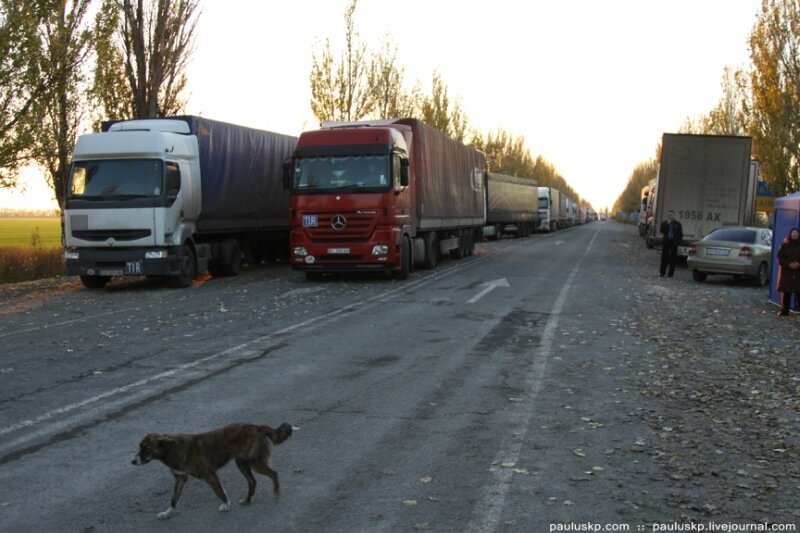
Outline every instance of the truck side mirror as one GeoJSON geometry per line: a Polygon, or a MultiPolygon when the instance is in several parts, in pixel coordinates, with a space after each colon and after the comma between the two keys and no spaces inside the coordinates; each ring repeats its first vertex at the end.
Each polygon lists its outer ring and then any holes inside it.
{"type": "Polygon", "coordinates": [[[409,174],[409,161],[406,159],[401,159],[400,174],[400,185],[403,187],[407,187],[410,181],[409,174]]]}
{"type": "Polygon", "coordinates": [[[288,190],[292,188],[293,176],[293,166],[291,158],[289,158],[283,161],[283,185],[285,190],[288,190]]]}

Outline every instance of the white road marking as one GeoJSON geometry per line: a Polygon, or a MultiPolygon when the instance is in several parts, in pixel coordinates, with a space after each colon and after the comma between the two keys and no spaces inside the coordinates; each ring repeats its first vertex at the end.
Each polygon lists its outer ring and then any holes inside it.
{"type": "MultiPolygon", "coordinates": [[[[96,395],[45,412],[33,418],[24,420],[8,426],[0,428],[0,437],[22,430],[30,430],[14,440],[0,443],[0,455],[34,440],[76,426],[83,420],[95,415],[101,411],[119,407],[152,394],[150,388],[160,381],[186,374],[197,367],[224,358],[228,362],[237,357],[240,359],[252,357],[258,353],[252,346],[259,344],[277,343],[281,335],[303,328],[331,323],[354,309],[382,303],[399,294],[408,290],[454,274],[468,268],[472,268],[505,250],[501,248],[486,255],[477,257],[449,268],[443,268],[417,280],[402,282],[398,286],[368,298],[350,304],[330,313],[305,320],[230,348],[158,373],[125,385],[111,389],[96,395]],[[63,415],[70,415],[67,419],[58,421],[53,419],[63,415]],[[126,398],[121,397],[126,394],[131,394],[126,398]]],[[[102,316],[123,311],[121,310],[95,316],[102,316]]],[[[89,318],[84,317],[68,322],[75,322],[89,318]]]]}
{"type": "Polygon", "coordinates": [[[473,517],[464,530],[468,532],[482,532],[497,531],[513,475],[513,469],[501,466],[517,463],[529,429],[531,419],[535,411],[534,404],[543,385],[548,359],[551,352],[565,301],[583,260],[590,252],[601,227],[594,235],[581,258],[575,265],[563,285],[552,307],[537,350],[534,364],[527,377],[525,401],[517,403],[518,407],[512,413],[508,433],[499,446],[499,450],[492,463],[490,470],[495,480],[486,487],[485,492],[473,511],[473,517]]]}
{"type": "Polygon", "coordinates": [[[510,287],[510,286],[506,278],[502,278],[482,284],[486,287],[473,297],[469,299],[466,303],[471,304],[476,302],[484,296],[493,290],[498,287],[510,287]]]}

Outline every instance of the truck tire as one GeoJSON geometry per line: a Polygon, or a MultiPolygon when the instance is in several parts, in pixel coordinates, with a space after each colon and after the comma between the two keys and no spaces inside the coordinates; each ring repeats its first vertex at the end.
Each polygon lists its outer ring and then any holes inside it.
{"type": "Polygon", "coordinates": [[[458,247],[450,251],[451,258],[455,260],[460,259],[466,256],[465,248],[465,244],[466,236],[464,232],[459,229],[457,233],[458,239],[458,247]]]}
{"type": "Polygon", "coordinates": [[[90,289],[100,289],[106,286],[106,284],[110,281],[111,277],[109,276],[93,276],[81,275],[80,279],[85,288],[90,289]]]}
{"type": "Polygon", "coordinates": [[[400,265],[399,269],[393,272],[393,277],[398,280],[405,280],[409,277],[411,265],[411,247],[408,238],[404,237],[400,249],[400,265]]]}
{"type": "Polygon", "coordinates": [[[189,287],[196,276],[196,263],[194,251],[188,244],[185,244],[181,247],[179,259],[180,265],[180,273],[172,277],[172,283],[175,288],[185,288],[189,287]]]}
{"type": "Polygon", "coordinates": [[[233,277],[238,275],[241,271],[242,259],[242,251],[238,240],[232,238],[228,244],[228,254],[226,258],[226,263],[223,269],[225,276],[233,277]]]}
{"type": "Polygon", "coordinates": [[[433,269],[438,265],[439,247],[438,235],[434,232],[426,233],[423,238],[425,243],[425,257],[421,266],[426,269],[433,269]]]}

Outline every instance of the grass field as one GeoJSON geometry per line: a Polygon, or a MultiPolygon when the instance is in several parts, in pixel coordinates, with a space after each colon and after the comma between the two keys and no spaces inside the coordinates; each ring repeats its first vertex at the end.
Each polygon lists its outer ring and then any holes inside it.
{"type": "Polygon", "coordinates": [[[56,217],[0,217],[0,247],[27,248],[38,247],[42,249],[61,248],[61,234],[60,219],[56,217]]]}

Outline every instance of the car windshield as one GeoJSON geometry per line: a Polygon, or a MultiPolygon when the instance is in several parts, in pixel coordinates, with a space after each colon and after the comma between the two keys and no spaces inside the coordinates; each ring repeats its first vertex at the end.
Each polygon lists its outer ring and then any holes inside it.
{"type": "Polygon", "coordinates": [[[753,229],[739,228],[722,228],[713,231],[702,240],[724,241],[733,242],[748,243],[752,244],[756,242],[757,231],[753,229]]]}
{"type": "Polygon", "coordinates": [[[160,160],[139,159],[135,160],[108,160],[78,161],[74,163],[71,172],[69,184],[69,193],[71,197],[94,199],[157,197],[161,195],[163,178],[163,166],[160,160]]]}
{"type": "Polygon", "coordinates": [[[294,178],[295,188],[299,190],[318,190],[359,189],[372,189],[388,187],[390,183],[389,174],[389,157],[385,155],[368,155],[366,156],[342,156],[302,157],[295,160],[294,178]]]}

